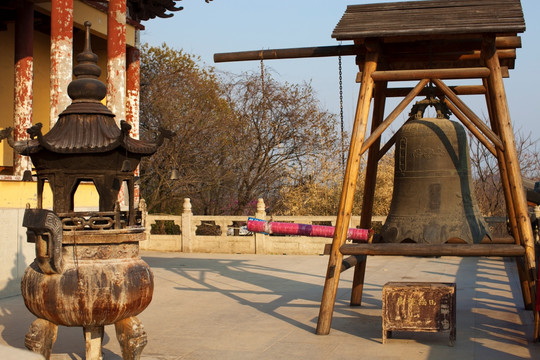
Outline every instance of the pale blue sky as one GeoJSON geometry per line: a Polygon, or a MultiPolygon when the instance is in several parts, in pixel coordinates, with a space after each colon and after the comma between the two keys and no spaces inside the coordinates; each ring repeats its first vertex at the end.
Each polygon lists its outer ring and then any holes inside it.
{"type": "MultiPolygon", "coordinates": [[[[219,71],[229,71],[235,73],[246,71],[260,71],[260,63],[256,61],[214,64],[213,53],[280,48],[338,45],[338,41],[330,37],[334,28],[343,14],[347,5],[388,2],[377,0],[357,0],[353,1],[337,0],[282,0],[272,1],[250,0],[215,0],[207,4],[202,0],[183,0],[177,4],[184,6],[184,10],[175,13],[172,18],[152,20],[144,23],[146,28],[141,34],[141,42],[156,46],[165,43],[170,47],[200,56],[205,65],[214,67],[219,71]]],[[[510,72],[510,78],[504,80],[512,119],[515,128],[527,133],[539,128],[540,100],[537,89],[540,83],[540,73],[538,69],[540,62],[540,0],[521,0],[527,28],[526,32],[522,34],[522,48],[517,50],[516,68],[510,72]]],[[[273,60],[265,61],[265,66],[272,68],[278,80],[293,83],[311,82],[323,107],[339,115],[338,59],[328,58],[273,60]]],[[[358,91],[355,76],[358,70],[353,56],[343,58],[344,107],[346,128],[351,129],[358,91]]],[[[468,96],[462,98],[481,118],[486,117],[483,96],[468,96]]],[[[402,123],[404,115],[397,120],[397,124],[402,123]]]]}

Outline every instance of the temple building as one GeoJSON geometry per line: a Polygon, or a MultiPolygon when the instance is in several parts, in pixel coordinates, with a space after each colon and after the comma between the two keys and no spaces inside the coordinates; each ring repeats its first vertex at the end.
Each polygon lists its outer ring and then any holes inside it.
{"type": "MultiPolygon", "coordinates": [[[[143,21],[173,16],[174,12],[182,9],[172,0],[112,0],[108,1],[80,0],[8,0],[0,2],[0,43],[2,47],[0,59],[0,132],[7,132],[12,127],[13,141],[31,141],[27,129],[38,123],[42,123],[42,133],[47,133],[52,129],[59,116],[71,103],[66,89],[73,78],[74,56],[83,50],[85,38],[85,22],[91,22],[91,40],[93,52],[98,55],[98,65],[103,70],[99,79],[106,84],[107,91],[103,103],[113,114],[120,130],[120,123],[123,119],[131,126],[130,137],[138,139],[139,119],[139,32],[144,29],[143,21]]],[[[25,242],[25,231],[21,226],[21,216],[27,203],[34,209],[39,201],[36,192],[36,174],[29,157],[15,153],[6,140],[0,143],[0,217],[4,230],[0,240],[3,251],[0,267],[0,297],[9,296],[19,292],[20,277],[27,264],[33,260],[33,245],[25,242]]],[[[93,182],[80,183],[75,196],[75,208],[91,209],[99,207],[99,197],[93,182]]],[[[53,197],[50,187],[46,184],[42,198],[44,208],[52,208],[53,197]]]]}

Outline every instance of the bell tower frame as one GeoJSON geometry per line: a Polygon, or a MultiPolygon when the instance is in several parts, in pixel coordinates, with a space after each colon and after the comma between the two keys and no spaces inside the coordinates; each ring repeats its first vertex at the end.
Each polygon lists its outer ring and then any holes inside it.
{"type": "MultiPolygon", "coordinates": [[[[435,0],[365,5],[350,5],[332,34],[337,40],[353,40],[358,49],[357,61],[361,74],[361,82],[336,224],[336,230],[332,243],[316,332],[322,335],[329,334],[343,258],[346,254],[358,256],[359,260],[355,267],[350,304],[355,307],[361,305],[367,255],[386,254],[385,243],[374,251],[372,244],[344,244],[353,206],[354,191],[356,187],[361,157],[367,151],[367,166],[360,228],[370,228],[378,161],[393,144],[392,138],[381,148],[381,135],[414,98],[424,93],[429,82],[435,85],[437,94],[463,124],[497,159],[511,228],[516,245],[487,245],[496,249],[497,256],[515,256],[522,288],[523,301],[527,309],[534,309],[535,328],[534,339],[539,340],[539,323],[538,312],[535,308],[536,272],[533,232],[527,210],[527,204],[503,81],[514,66],[516,49],[522,45],[518,34],[526,29],[519,0],[503,1],[484,1],[474,0],[440,1],[435,0]],[[490,127],[481,121],[459,96],[484,93],[490,120],[490,127]],[[384,119],[385,99],[394,96],[405,96],[399,105],[384,119]],[[453,79],[480,79],[482,85],[447,86],[444,81],[453,79]],[[413,89],[389,88],[389,82],[419,81],[413,89]],[[371,103],[374,102],[370,135],[366,133],[371,103]],[[418,24],[410,19],[419,19],[418,24]]],[[[458,256],[490,256],[495,254],[483,244],[453,247],[450,254],[458,256]]],[[[416,254],[408,253],[399,245],[391,250],[403,255],[445,255],[438,246],[423,246],[416,254]]]]}
{"type": "Polygon", "coordinates": [[[503,81],[514,67],[517,48],[521,47],[521,39],[518,35],[526,30],[520,0],[425,0],[348,6],[332,35],[337,40],[354,41],[354,45],[264,50],[214,54],[215,62],[355,55],[360,71],[357,78],[361,84],[358,97],[348,157],[322,297],[316,333],[322,336],[330,332],[340,273],[350,267],[342,267],[342,262],[355,266],[350,304],[355,307],[361,305],[367,255],[438,256],[506,256],[515,258],[525,307],[534,311],[534,341],[540,341],[540,323],[536,284],[537,276],[533,233],[527,210],[527,204],[503,81]],[[512,236],[511,243],[495,244],[429,244],[345,243],[362,156],[367,152],[367,167],[362,204],[360,228],[371,228],[371,222],[378,161],[394,144],[395,136],[381,146],[381,135],[417,96],[436,95],[461,122],[497,159],[512,236]],[[489,125],[483,122],[459,97],[466,95],[484,95],[489,117],[489,125]],[[386,101],[390,97],[403,97],[402,101],[384,118],[386,101]],[[480,84],[449,86],[444,81],[455,80],[475,80],[480,84]],[[418,81],[415,87],[389,87],[391,82],[418,81]],[[371,133],[366,133],[372,106],[371,133]],[[435,86],[427,88],[429,82],[435,86]]]}

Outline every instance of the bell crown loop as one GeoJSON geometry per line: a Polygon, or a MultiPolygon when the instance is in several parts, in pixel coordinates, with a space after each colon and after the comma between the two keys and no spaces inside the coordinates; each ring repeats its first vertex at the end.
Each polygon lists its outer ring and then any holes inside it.
{"type": "Polygon", "coordinates": [[[433,106],[436,110],[436,119],[450,119],[450,116],[452,113],[443,101],[435,97],[429,96],[424,99],[415,103],[415,105],[413,105],[409,114],[409,120],[415,119],[419,119],[423,118],[424,112],[428,106],[433,106]]]}

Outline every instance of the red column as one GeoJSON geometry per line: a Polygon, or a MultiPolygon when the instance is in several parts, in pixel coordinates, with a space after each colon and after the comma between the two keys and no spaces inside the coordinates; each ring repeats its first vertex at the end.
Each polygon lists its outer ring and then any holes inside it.
{"type": "MultiPolygon", "coordinates": [[[[14,137],[15,141],[28,139],[28,135],[25,130],[32,126],[33,86],[33,44],[34,6],[32,2],[24,1],[18,1],[16,11],[15,34],[15,54],[14,65],[15,69],[14,90],[14,137]]],[[[14,152],[13,165],[13,174],[17,176],[21,176],[25,170],[30,169],[30,161],[29,157],[20,155],[14,152]]]]}
{"type": "Polygon", "coordinates": [[[58,116],[71,102],[67,92],[67,88],[72,79],[72,58],[73,36],[73,0],[51,0],[51,48],[50,57],[51,61],[50,78],[50,125],[51,127],[56,123],[58,116]]]}
{"type": "Polygon", "coordinates": [[[128,47],[126,55],[127,55],[127,77],[126,86],[127,90],[126,92],[127,96],[126,103],[126,121],[131,124],[132,128],[130,134],[134,138],[139,138],[139,105],[140,95],[139,97],[140,89],[140,53],[138,48],[134,47],[128,47]]]}
{"type": "Polygon", "coordinates": [[[108,7],[107,40],[107,50],[108,54],[107,67],[107,106],[116,116],[116,120],[118,123],[126,117],[125,104],[126,94],[126,0],[110,0],[108,7]]]}
{"type": "MultiPolygon", "coordinates": [[[[127,61],[127,77],[126,86],[127,90],[126,109],[126,121],[131,124],[132,127],[130,132],[130,136],[137,139],[139,138],[139,122],[140,78],[140,50],[136,47],[128,47],[126,55],[127,61]]],[[[137,205],[139,201],[140,196],[139,191],[139,186],[135,184],[134,191],[134,200],[137,205]]],[[[139,167],[136,168],[134,175],[139,177],[139,167]]],[[[136,30],[136,45],[138,45],[138,30],[136,30]]]]}

